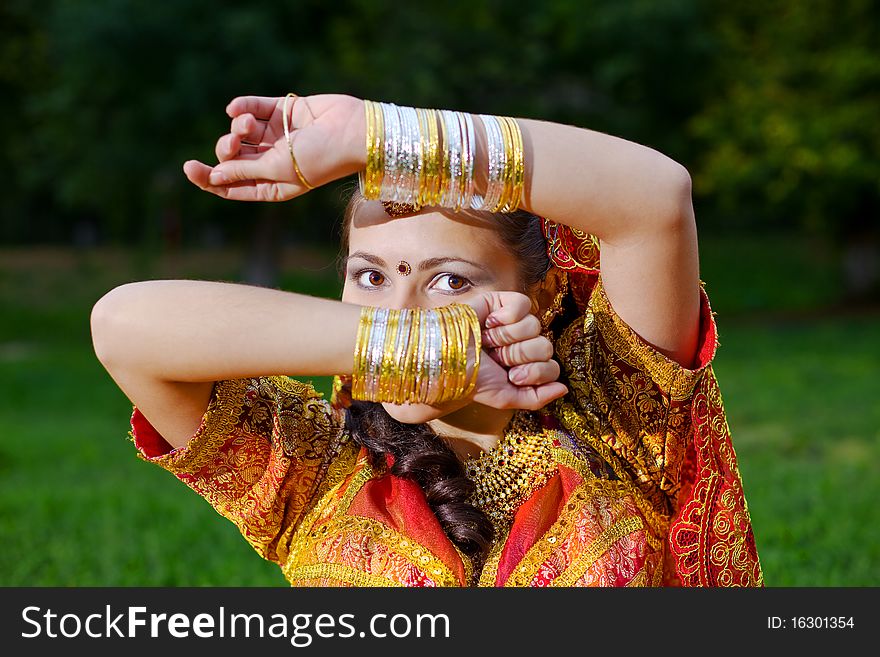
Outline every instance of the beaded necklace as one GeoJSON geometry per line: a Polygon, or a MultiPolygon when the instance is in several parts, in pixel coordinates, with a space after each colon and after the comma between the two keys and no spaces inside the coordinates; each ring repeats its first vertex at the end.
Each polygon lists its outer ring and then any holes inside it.
{"type": "Polygon", "coordinates": [[[519,506],[548,481],[557,468],[550,454],[554,443],[550,432],[543,429],[534,422],[529,422],[518,413],[497,445],[489,451],[466,460],[464,464],[467,477],[474,482],[476,489],[469,501],[486,513],[496,526],[506,525],[510,522],[519,506]]]}

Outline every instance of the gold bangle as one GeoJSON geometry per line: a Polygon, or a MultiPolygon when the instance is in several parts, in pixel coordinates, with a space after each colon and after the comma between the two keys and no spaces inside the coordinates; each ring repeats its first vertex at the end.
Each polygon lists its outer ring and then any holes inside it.
{"type": "MultiPolygon", "coordinates": [[[[464,320],[474,341],[475,356],[473,366],[473,371],[470,380],[463,391],[462,396],[467,396],[471,394],[475,388],[481,360],[481,352],[482,348],[481,339],[481,328],[478,316],[475,310],[470,305],[462,304],[461,311],[465,315],[464,320]]],[[[465,365],[466,361],[467,348],[470,342],[469,335],[465,343],[465,365]]]]}
{"type": "Polygon", "coordinates": [[[516,119],[509,117],[503,117],[508,126],[509,134],[512,139],[510,155],[511,163],[511,169],[510,186],[508,196],[506,200],[505,212],[513,212],[521,205],[522,192],[524,184],[524,147],[521,129],[516,119]]]}
{"type": "Polygon", "coordinates": [[[302,184],[309,190],[316,188],[308,182],[302,173],[295,158],[290,130],[290,123],[292,120],[292,108],[291,111],[291,117],[289,121],[288,116],[288,105],[290,98],[294,98],[294,107],[298,96],[293,93],[288,93],[285,97],[283,107],[283,115],[282,113],[284,131],[290,155],[295,172],[302,184]]]}
{"type": "Polygon", "coordinates": [[[401,310],[362,307],[354,352],[351,393],[352,399],[396,403],[440,403],[457,399],[471,394],[475,387],[480,361],[480,327],[475,310],[464,304],[452,304],[429,311],[417,308],[401,310]],[[476,351],[472,375],[468,377],[468,351],[472,334],[476,351]]]}
{"type": "Polygon", "coordinates": [[[351,394],[354,399],[361,399],[365,396],[366,390],[368,350],[370,335],[375,322],[376,307],[362,306],[361,311],[356,341],[352,374],[351,394]]]}

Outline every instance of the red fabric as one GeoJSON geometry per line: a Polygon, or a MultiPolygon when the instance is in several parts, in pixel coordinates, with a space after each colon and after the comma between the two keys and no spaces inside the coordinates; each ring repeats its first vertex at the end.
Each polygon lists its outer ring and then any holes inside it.
{"type": "Polygon", "coordinates": [[[496,585],[502,585],[511,575],[516,566],[520,564],[528,551],[551,527],[558,519],[566,505],[572,490],[584,480],[579,474],[560,464],[558,474],[532,495],[530,499],[523,503],[517,511],[499,563],[496,585]]]}
{"type": "Polygon", "coordinates": [[[152,458],[165,455],[173,451],[173,447],[166,441],[145,417],[138,408],[134,408],[131,418],[132,433],[135,446],[147,457],[152,458]]]}
{"type": "Polygon", "coordinates": [[[460,557],[445,534],[437,518],[428,505],[422,490],[417,483],[388,474],[366,482],[355,497],[347,513],[376,520],[424,546],[446,564],[463,585],[466,581],[464,565],[460,557]]]}
{"type": "MultiPolygon", "coordinates": [[[[698,383],[691,402],[693,441],[687,448],[683,469],[686,479],[681,487],[676,505],[678,510],[671,523],[668,535],[668,546],[681,584],[688,586],[763,586],[763,577],[736,459],[718,385],[712,369],[708,368],[698,383]]],[[[585,309],[599,273],[599,242],[595,237],[543,219],[542,226],[549,254],[554,265],[568,271],[571,290],[580,309],[585,309]]],[[[705,290],[701,287],[700,338],[693,370],[707,365],[714,357],[718,342],[716,330],[705,290]]]]}

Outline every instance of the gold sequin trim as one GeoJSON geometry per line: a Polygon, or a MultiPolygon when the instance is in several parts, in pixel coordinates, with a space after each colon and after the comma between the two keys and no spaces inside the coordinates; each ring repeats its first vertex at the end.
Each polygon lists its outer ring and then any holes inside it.
{"type": "MultiPolygon", "coordinates": [[[[656,383],[674,400],[684,400],[690,397],[699,378],[711,358],[708,358],[703,366],[697,369],[690,369],[664,355],[639,336],[613,309],[605,291],[600,273],[591,300],[591,310],[587,312],[585,323],[589,321],[589,314],[593,315],[600,332],[612,351],[635,365],[641,365],[656,383]]],[[[708,300],[704,298],[703,302],[708,304],[708,300]]],[[[701,291],[701,296],[705,297],[705,293],[701,291]]]]}
{"type": "Polygon", "coordinates": [[[497,575],[501,557],[505,546],[508,535],[497,536],[491,547],[485,564],[479,578],[479,587],[494,587],[497,579],[497,575]]]}
{"type": "Polygon", "coordinates": [[[369,574],[351,567],[333,563],[319,563],[298,567],[286,574],[288,579],[293,586],[295,581],[324,580],[332,580],[352,585],[358,587],[402,587],[401,583],[382,577],[369,574]]]}
{"type": "Polygon", "coordinates": [[[578,485],[572,493],[562,513],[550,528],[527,552],[514,572],[505,583],[505,587],[524,587],[529,585],[537,572],[546,562],[552,553],[570,534],[574,530],[576,517],[582,512],[584,502],[591,494],[591,481],[586,481],[578,485]]]}
{"type": "Polygon", "coordinates": [[[635,516],[631,516],[622,519],[606,530],[582,552],[578,555],[577,559],[556,578],[550,584],[554,587],[564,587],[573,586],[601,556],[611,548],[615,542],[633,532],[643,528],[642,518],[635,516]]]}
{"type": "MultiPolygon", "coordinates": [[[[185,446],[161,456],[150,458],[138,452],[138,456],[142,459],[156,464],[175,474],[193,474],[212,461],[230,434],[235,428],[246,399],[245,395],[250,379],[235,379],[215,382],[211,399],[200,426],[185,446]]],[[[129,432],[130,437],[134,438],[133,433],[129,432]]]]}
{"type": "Polygon", "coordinates": [[[576,472],[586,479],[590,479],[595,478],[595,474],[591,471],[587,462],[565,449],[560,447],[552,447],[551,454],[556,463],[563,465],[576,472]]]}
{"type": "MultiPolygon", "coordinates": [[[[360,516],[345,516],[332,524],[326,533],[335,536],[350,534],[357,537],[366,536],[389,549],[393,553],[403,558],[419,572],[425,574],[439,586],[452,587],[461,585],[448,566],[425,547],[411,538],[373,519],[360,516]]],[[[324,532],[319,532],[318,538],[323,538],[324,532]]]]}

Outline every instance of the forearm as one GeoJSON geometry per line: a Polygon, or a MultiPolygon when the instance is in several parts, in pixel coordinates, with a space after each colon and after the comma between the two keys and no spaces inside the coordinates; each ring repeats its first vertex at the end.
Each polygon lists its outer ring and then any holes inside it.
{"type": "Polygon", "coordinates": [[[656,150],[630,141],[591,130],[542,121],[520,119],[525,149],[526,164],[523,207],[533,213],[597,236],[604,242],[622,243],[654,233],[663,232],[689,219],[690,197],[690,178],[684,167],[656,150]]]}
{"type": "Polygon", "coordinates": [[[313,376],[347,373],[351,371],[360,310],[359,306],[260,287],[209,281],[171,280],[131,283],[114,289],[96,303],[91,318],[94,346],[99,359],[109,370],[122,368],[163,381],[198,382],[278,374],[313,376]]]}
{"type": "MultiPolygon", "coordinates": [[[[672,228],[676,229],[691,220],[691,181],[687,170],[680,164],[654,149],[617,137],[580,127],[530,119],[518,119],[524,142],[525,177],[521,207],[535,214],[591,234],[608,243],[626,243],[672,228]]],[[[345,133],[345,171],[362,169],[366,166],[365,121],[362,101],[353,110],[356,119],[348,123],[345,133]]],[[[488,161],[487,140],[483,122],[473,115],[477,145],[475,156],[475,193],[482,195],[486,193],[488,161]]]]}
{"type": "Polygon", "coordinates": [[[533,213],[598,237],[601,243],[601,268],[607,294],[619,315],[646,340],[663,353],[686,366],[692,362],[697,341],[699,301],[699,271],[697,233],[692,204],[690,178],[683,166],[653,149],[626,140],[586,129],[540,121],[520,119],[525,151],[525,175],[522,206],[533,213]]]}

